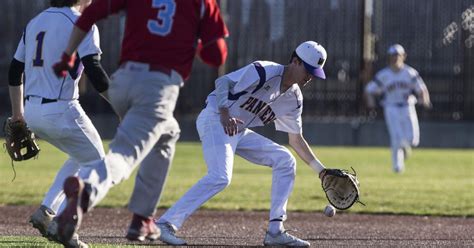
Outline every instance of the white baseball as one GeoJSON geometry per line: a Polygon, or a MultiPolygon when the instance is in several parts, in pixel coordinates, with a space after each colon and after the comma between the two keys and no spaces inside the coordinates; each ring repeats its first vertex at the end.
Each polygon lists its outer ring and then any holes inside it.
{"type": "Polygon", "coordinates": [[[332,205],[328,204],[325,208],[323,212],[324,212],[324,215],[328,217],[332,217],[336,214],[336,210],[332,205]]]}

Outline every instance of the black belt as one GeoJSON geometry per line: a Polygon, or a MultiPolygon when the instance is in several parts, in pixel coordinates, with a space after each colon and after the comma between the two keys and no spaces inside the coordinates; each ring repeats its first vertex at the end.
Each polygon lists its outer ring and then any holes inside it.
{"type": "Polygon", "coordinates": [[[396,103],[395,106],[400,107],[405,107],[409,105],[405,103],[404,103],[396,103]]]}
{"type": "MultiPolygon", "coordinates": [[[[42,104],[44,104],[56,102],[59,100],[55,99],[42,98],[41,103],[42,104]]],[[[26,100],[29,100],[30,98],[30,96],[26,96],[26,100]]]]}

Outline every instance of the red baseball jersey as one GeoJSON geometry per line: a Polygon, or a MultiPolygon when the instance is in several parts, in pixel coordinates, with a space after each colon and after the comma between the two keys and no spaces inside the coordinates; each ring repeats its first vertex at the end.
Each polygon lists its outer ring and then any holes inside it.
{"type": "Polygon", "coordinates": [[[178,71],[185,80],[189,77],[199,38],[204,46],[218,39],[228,35],[228,30],[220,14],[219,8],[215,0],[113,0],[95,0],[84,12],[78,20],[75,25],[84,31],[88,31],[95,22],[121,10],[126,10],[126,21],[124,37],[122,44],[120,63],[127,61],[134,61],[158,65],[178,71]]]}

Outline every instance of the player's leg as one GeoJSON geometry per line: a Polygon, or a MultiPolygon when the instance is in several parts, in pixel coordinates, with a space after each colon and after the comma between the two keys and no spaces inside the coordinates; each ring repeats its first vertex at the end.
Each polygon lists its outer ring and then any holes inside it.
{"type": "Polygon", "coordinates": [[[404,124],[404,128],[406,131],[407,135],[406,137],[409,143],[409,145],[414,147],[418,146],[420,139],[419,123],[418,120],[415,106],[414,105],[410,105],[407,109],[407,115],[406,121],[404,124]]]}
{"type": "Polygon", "coordinates": [[[134,190],[131,197],[127,208],[133,213],[133,218],[126,235],[127,239],[142,241],[146,239],[153,240],[159,238],[159,230],[155,225],[153,218],[158,203],[165,184],[166,179],[175,153],[175,146],[180,134],[179,126],[176,120],[173,118],[168,121],[166,130],[160,138],[157,143],[143,161],[140,166],[136,177],[134,190]]]}
{"type": "Polygon", "coordinates": [[[182,80],[180,76],[174,73],[172,77],[164,74],[145,71],[138,71],[119,69],[112,77],[112,82],[109,88],[109,96],[114,109],[118,111],[126,111],[109,146],[109,151],[103,160],[95,161],[80,171],[79,176],[86,184],[90,185],[88,208],[92,208],[103,199],[112,186],[118,184],[129,177],[135,167],[139,165],[157,142],[161,135],[166,131],[168,120],[173,117],[173,113],[182,80]]]}
{"type": "Polygon", "coordinates": [[[272,185],[271,198],[270,219],[267,233],[264,240],[264,245],[309,246],[309,242],[300,239],[287,233],[283,227],[283,223],[286,219],[286,210],[288,199],[293,189],[296,172],[296,160],[289,150],[285,147],[280,145],[265,137],[250,130],[246,130],[242,136],[236,150],[236,154],[256,164],[272,167],[272,185]]]}
{"type": "Polygon", "coordinates": [[[400,119],[400,108],[396,106],[386,106],[384,109],[384,114],[385,120],[389,134],[390,138],[391,149],[392,165],[393,171],[397,173],[402,172],[404,168],[404,157],[403,150],[401,145],[402,141],[402,132],[403,132],[400,119]]]}
{"type": "MultiPolygon", "coordinates": [[[[92,123],[83,110],[78,101],[60,101],[52,103],[41,104],[39,99],[34,100],[39,104],[29,104],[28,113],[28,117],[31,122],[31,116],[35,120],[33,125],[38,133],[44,139],[70,156],[58,172],[40,207],[31,217],[30,221],[43,235],[57,240],[56,234],[56,230],[46,230],[55,214],[60,213],[65,203],[65,196],[63,190],[64,181],[68,176],[76,175],[79,169],[79,165],[91,161],[104,157],[104,149],[99,135],[92,123]],[[32,106],[36,106],[36,109],[31,109],[32,106]]],[[[78,240],[78,236],[74,234],[74,238],[67,244],[74,245],[82,243],[78,240]]]]}
{"type": "Polygon", "coordinates": [[[235,148],[239,140],[240,134],[230,137],[225,134],[219,119],[219,115],[206,109],[202,111],[197,120],[197,129],[202,143],[203,155],[208,169],[207,174],[201,179],[190,189],[169,209],[164,214],[157,222],[161,230],[161,235],[160,240],[166,243],[174,245],[184,245],[185,241],[175,237],[175,231],[181,227],[186,219],[203,204],[215,195],[220,192],[229,185],[231,181],[235,148]]]}
{"type": "Polygon", "coordinates": [[[148,66],[139,64],[129,69],[119,69],[118,73],[114,74],[112,82],[109,88],[109,96],[113,106],[122,105],[127,106],[127,110],[109,147],[109,151],[103,160],[96,161],[81,169],[78,177],[70,177],[65,180],[64,189],[68,202],[67,206],[58,217],[58,233],[64,243],[71,239],[72,233],[78,229],[81,223],[83,213],[88,211],[103,199],[111,187],[128,178],[135,167],[140,164],[158,140],[164,130],[164,124],[168,118],[172,118],[182,79],[179,74],[174,73],[171,77],[161,73],[148,71],[148,66]]]}
{"type": "Polygon", "coordinates": [[[40,104],[40,98],[37,98],[39,104],[28,103],[25,113],[25,117],[32,125],[34,131],[46,141],[70,156],[70,158],[66,161],[57,174],[54,181],[46,195],[42,204],[57,213],[64,197],[62,190],[62,185],[67,177],[77,173],[80,164],[99,159],[104,156],[104,151],[101,139],[97,131],[77,101],[59,101],[54,103],[40,104]]]}

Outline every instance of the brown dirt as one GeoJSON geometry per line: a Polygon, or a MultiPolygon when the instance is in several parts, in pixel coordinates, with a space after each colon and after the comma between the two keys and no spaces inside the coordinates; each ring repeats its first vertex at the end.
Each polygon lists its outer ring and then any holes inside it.
{"type": "MultiPolygon", "coordinates": [[[[345,214],[338,213],[335,217],[329,218],[318,212],[308,213],[290,212],[284,227],[293,230],[293,234],[311,242],[312,246],[323,247],[474,247],[474,218],[385,215],[345,214]]],[[[185,224],[177,234],[187,240],[191,246],[261,246],[267,223],[268,212],[214,211],[198,210],[185,224]]],[[[148,246],[153,245],[163,245],[160,241],[137,243],[129,242],[123,237],[132,215],[124,208],[98,208],[86,215],[79,234],[85,242],[92,243],[115,244],[128,244],[148,246]]],[[[36,209],[31,206],[2,206],[0,210],[0,235],[4,236],[8,235],[14,236],[25,235],[32,236],[40,234],[27,223],[29,215],[36,209]]],[[[158,216],[164,211],[159,209],[158,216]]]]}

